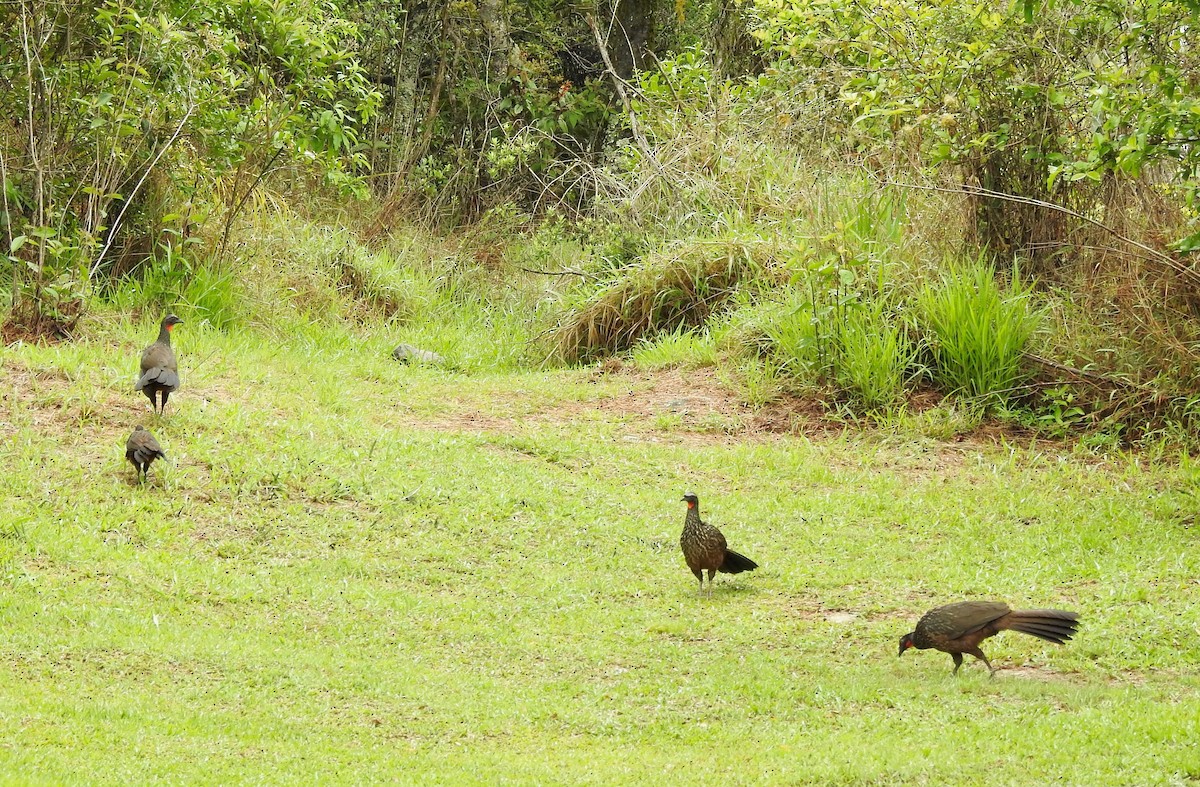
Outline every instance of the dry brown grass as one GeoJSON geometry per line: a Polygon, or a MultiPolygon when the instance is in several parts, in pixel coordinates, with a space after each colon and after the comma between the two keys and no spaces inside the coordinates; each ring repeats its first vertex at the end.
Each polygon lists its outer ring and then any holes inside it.
{"type": "Polygon", "coordinates": [[[633,268],[625,270],[606,287],[600,288],[579,307],[568,312],[549,334],[550,354],[567,361],[583,361],[628,349],[642,338],[658,332],[702,325],[745,282],[769,279],[779,250],[774,243],[758,239],[691,239],[669,244],[640,260],[633,268]]]}

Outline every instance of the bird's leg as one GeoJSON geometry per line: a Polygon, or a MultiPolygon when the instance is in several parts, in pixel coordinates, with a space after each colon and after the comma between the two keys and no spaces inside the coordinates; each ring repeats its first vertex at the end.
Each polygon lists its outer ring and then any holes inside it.
{"type": "Polygon", "coordinates": [[[693,572],[697,579],[699,583],[698,593],[703,596],[704,588],[703,571],[699,569],[695,569],[693,572]]]}
{"type": "Polygon", "coordinates": [[[992,666],[990,662],[981,650],[978,647],[973,650],[968,652],[979,660],[982,660],[988,668],[990,676],[993,677],[997,670],[992,666]]]}
{"type": "Polygon", "coordinates": [[[708,569],[708,587],[710,598],[713,592],[713,582],[715,577],[716,571],[713,569],[708,569]]]}
{"type": "Polygon", "coordinates": [[[963,658],[961,653],[951,653],[952,658],[955,666],[952,672],[952,676],[956,675],[963,662],[963,658]]]}

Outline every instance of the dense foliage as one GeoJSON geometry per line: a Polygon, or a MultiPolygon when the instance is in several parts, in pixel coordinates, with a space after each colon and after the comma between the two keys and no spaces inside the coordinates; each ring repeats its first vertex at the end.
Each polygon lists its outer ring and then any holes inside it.
{"type": "MultiPolygon", "coordinates": [[[[851,145],[874,154],[908,157],[918,166],[957,163],[984,189],[1063,203],[1086,210],[1094,192],[1077,187],[1113,177],[1136,178],[1156,165],[1189,208],[1197,208],[1200,125],[1200,55],[1187,39],[1195,24],[1194,6],[1170,0],[1131,4],[1080,0],[1043,4],[1028,2],[1006,6],[984,1],[898,0],[866,5],[846,0],[756,0],[757,36],[776,57],[778,82],[801,86],[812,106],[823,110],[822,120],[846,127],[851,145]]],[[[1043,243],[1061,252],[1063,224],[1035,220],[1027,210],[1005,216],[995,201],[980,203],[986,238],[994,248],[1012,248],[1029,257],[1045,256],[1043,243]]],[[[1177,247],[1190,251],[1200,243],[1195,223],[1177,247]]]]}
{"type": "Polygon", "coordinates": [[[378,101],[356,60],[353,27],[332,3],[270,2],[160,4],[134,0],[77,3],[64,0],[23,0],[0,11],[0,115],[3,119],[4,226],[16,317],[32,327],[69,328],[80,311],[83,298],[97,279],[121,275],[151,257],[176,259],[195,230],[212,217],[228,222],[271,168],[287,167],[351,187],[362,162],[357,126],[374,112],[378,101]]]}

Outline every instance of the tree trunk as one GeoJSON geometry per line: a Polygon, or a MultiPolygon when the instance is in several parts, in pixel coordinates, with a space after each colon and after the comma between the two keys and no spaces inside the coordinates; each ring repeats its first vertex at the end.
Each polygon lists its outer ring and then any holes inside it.
{"type": "Polygon", "coordinates": [[[653,17],[656,0],[606,0],[600,3],[600,24],[616,74],[623,79],[629,80],[637,69],[641,69],[653,30],[653,17]]]}
{"type": "Polygon", "coordinates": [[[509,23],[504,0],[480,0],[480,20],[488,38],[488,46],[487,69],[491,90],[496,91],[512,71],[516,70],[520,64],[519,51],[509,35],[509,23]]]}

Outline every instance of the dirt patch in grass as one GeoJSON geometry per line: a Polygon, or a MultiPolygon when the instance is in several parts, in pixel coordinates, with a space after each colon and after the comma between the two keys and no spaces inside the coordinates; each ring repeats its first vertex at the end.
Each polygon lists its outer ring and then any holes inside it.
{"type": "Polygon", "coordinates": [[[66,374],[58,370],[33,370],[15,364],[9,359],[0,374],[0,435],[13,436],[19,427],[10,416],[16,416],[19,410],[27,414],[30,423],[39,433],[79,435],[86,432],[88,437],[120,438],[122,443],[135,424],[152,420],[152,416],[142,396],[131,391],[125,396],[98,385],[86,399],[73,396],[68,392],[72,382],[66,374]]]}
{"type": "Polygon", "coordinates": [[[724,420],[736,426],[737,433],[748,433],[750,410],[719,382],[714,371],[709,369],[683,371],[677,369],[660,372],[622,372],[618,378],[629,382],[625,393],[588,402],[572,402],[559,409],[556,419],[568,423],[581,413],[592,410],[605,414],[634,419],[651,419],[662,417],[666,423],[681,430],[706,432],[724,420]]]}
{"type": "Polygon", "coordinates": [[[785,397],[770,403],[755,414],[752,420],[753,431],[772,433],[806,435],[812,437],[831,437],[839,435],[845,431],[847,426],[828,417],[822,404],[816,400],[785,397]]]}
{"type": "Polygon", "coordinates": [[[447,412],[433,420],[424,420],[414,426],[438,430],[511,433],[529,425],[566,427],[583,422],[616,422],[622,425],[624,441],[636,442],[733,443],[791,433],[833,434],[843,428],[819,417],[819,405],[796,402],[756,413],[723,384],[714,369],[686,370],[677,369],[649,372],[626,369],[596,369],[588,379],[589,384],[604,382],[615,392],[585,399],[562,399],[522,417],[502,417],[470,409],[447,412]]]}
{"type": "Polygon", "coordinates": [[[1070,675],[1058,672],[1044,666],[1019,666],[1007,667],[999,664],[996,674],[996,678],[1014,678],[1027,680],[1048,681],[1070,681],[1070,675]]]}

